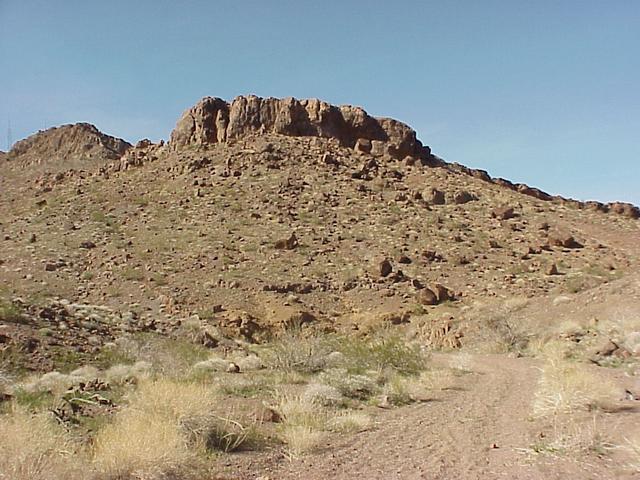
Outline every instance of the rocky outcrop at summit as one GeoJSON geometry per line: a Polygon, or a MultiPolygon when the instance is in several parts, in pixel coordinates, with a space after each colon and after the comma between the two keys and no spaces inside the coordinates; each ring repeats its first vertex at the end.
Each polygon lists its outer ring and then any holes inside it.
{"type": "Polygon", "coordinates": [[[77,123],[48,129],[37,133],[16,143],[4,158],[8,161],[20,163],[22,165],[42,165],[54,170],[62,170],[72,168],[84,169],[102,165],[113,160],[118,159],[132,146],[122,139],[110,136],[101,132],[93,125],[86,123],[77,123]]]}
{"type": "Polygon", "coordinates": [[[429,147],[424,147],[416,137],[416,132],[404,123],[388,118],[375,118],[369,115],[360,107],[348,106],[337,106],[315,99],[298,100],[293,98],[262,98],[251,95],[237,97],[230,104],[219,98],[205,97],[182,115],[171,135],[170,145],[177,150],[189,145],[203,145],[220,143],[239,138],[254,133],[274,133],[289,136],[312,136],[337,139],[343,146],[354,147],[362,140],[371,143],[370,150],[372,154],[381,156],[387,154],[395,158],[410,156],[421,158],[430,157],[429,147]]]}

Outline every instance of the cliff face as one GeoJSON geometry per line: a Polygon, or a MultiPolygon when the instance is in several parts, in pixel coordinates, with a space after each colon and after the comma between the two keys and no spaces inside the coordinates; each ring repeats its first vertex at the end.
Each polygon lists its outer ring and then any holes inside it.
{"type": "Polygon", "coordinates": [[[343,146],[352,147],[359,143],[361,148],[398,158],[409,156],[422,157],[431,152],[417,140],[415,131],[402,122],[386,118],[375,118],[369,115],[360,107],[348,106],[337,106],[315,99],[298,100],[293,98],[261,98],[253,95],[236,97],[230,104],[219,98],[206,97],[183,114],[171,135],[170,145],[176,150],[189,145],[203,145],[222,142],[239,138],[252,133],[274,133],[290,136],[312,136],[337,139],[343,146]]]}

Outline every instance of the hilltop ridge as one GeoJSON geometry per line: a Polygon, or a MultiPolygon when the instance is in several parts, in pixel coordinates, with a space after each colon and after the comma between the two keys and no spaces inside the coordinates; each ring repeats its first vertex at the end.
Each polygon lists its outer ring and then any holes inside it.
{"type": "Polygon", "coordinates": [[[102,133],[94,125],[87,123],[76,123],[51,128],[37,133],[15,143],[9,152],[5,156],[6,161],[18,163],[22,166],[41,166],[46,169],[59,171],[72,168],[91,168],[120,158],[132,145],[124,140],[102,133]]]}

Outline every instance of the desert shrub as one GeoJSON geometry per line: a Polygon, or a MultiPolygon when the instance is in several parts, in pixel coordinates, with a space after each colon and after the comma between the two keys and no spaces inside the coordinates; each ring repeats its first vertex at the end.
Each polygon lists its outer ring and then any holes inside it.
{"type": "Polygon", "coordinates": [[[346,337],[337,339],[335,349],[344,355],[344,365],[350,372],[361,373],[371,370],[381,370],[391,368],[403,374],[416,374],[425,369],[428,361],[417,344],[410,344],[398,336],[379,336],[372,338],[358,338],[346,337]]]}
{"type": "Polygon", "coordinates": [[[127,359],[131,359],[132,363],[142,361],[152,364],[153,371],[165,376],[179,378],[189,371],[195,363],[206,360],[210,355],[210,351],[203,346],[195,344],[187,339],[163,337],[156,334],[138,334],[117,339],[114,346],[110,348],[110,355],[127,359]]]}
{"type": "Polygon", "coordinates": [[[335,388],[338,392],[346,397],[355,399],[366,400],[379,390],[379,386],[375,378],[367,375],[351,373],[345,368],[333,368],[325,371],[318,375],[318,381],[335,388]]]}
{"type": "Polygon", "coordinates": [[[9,414],[0,416],[0,478],[14,480],[34,480],[38,479],[69,480],[84,478],[80,476],[80,468],[75,446],[63,430],[44,414],[32,415],[21,409],[17,409],[9,414]]]}
{"type": "Polygon", "coordinates": [[[273,342],[262,353],[265,363],[269,368],[288,371],[296,371],[304,373],[313,373],[318,372],[325,368],[327,364],[327,358],[333,351],[329,338],[317,335],[309,336],[305,336],[297,331],[288,331],[284,335],[273,342]]]}
{"type": "Polygon", "coordinates": [[[337,406],[343,403],[344,399],[340,391],[336,388],[332,386],[320,383],[314,383],[307,385],[303,393],[304,400],[310,403],[316,403],[323,406],[337,406]]]}
{"type": "Polygon", "coordinates": [[[141,361],[136,362],[136,363],[128,365],[122,364],[114,365],[106,370],[103,375],[110,384],[121,385],[126,383],[137,382],[149,378],[152,374],[152,366],[149,362],[141,361]]]}
{"type": "Polygon", "coordinates": [[[0,299],[0,321],[8,323],[22,323],[20,324],[28,323],[28,319],[24,316],[21,308],[16,304],[10,301],[0,299]]]}

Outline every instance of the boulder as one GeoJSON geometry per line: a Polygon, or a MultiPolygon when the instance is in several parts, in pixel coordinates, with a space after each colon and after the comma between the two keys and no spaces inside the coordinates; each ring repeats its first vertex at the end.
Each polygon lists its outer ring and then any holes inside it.
{"type": "Polygon", "coordinates": [[[513,207],[503,206],[502,207],[498,207],[492,210],[491,214],[492,218],[496,218],[500,220],[505,220],[513,218],[516,216],[513,207]]]}
{"type": "Polygon", "coordinates": [[[462,204],[477,200],[476,196],[467,191],[461,191],[454,194],[452,199],[452,203],[459,205],[462,204]]]}
{"type": "Polygon", "coordinates": [[[554,232],[549,234],[547,242],[547,245],[551,247],[576,248],[581,248],[584,246],[576,240],[573,236],[567,233],[563,232],[554,232]]]}
{"type": "Polygon", "coordinates": [[[435,305],[438,303],[438,299],[437,294],[432,291],[432,290],[428,288],[424,288],[418,291],[417,298],[418,302],[423,305],[435,305]]]}
{"type": "Polygon", "coordinates": [[[383,259],[378,265],[378,272],[381,277],[386,277],[392,273],[393,269],[391,263],[388,259],[383,259]]]}
{"type": "Polygon", "coordinates": [[[435,188],[427,189],[422,193],[422,198],[432,205],[445,205],[445,193],[435,188]]]}

